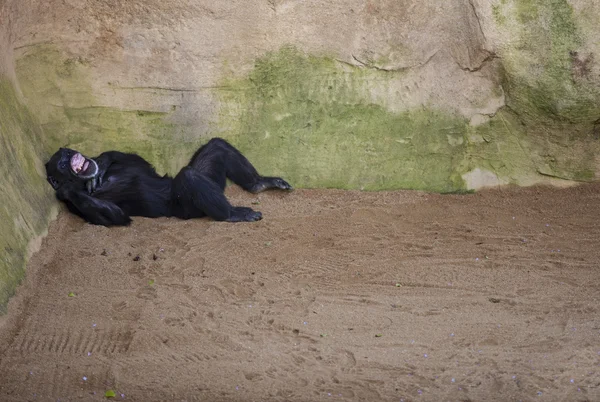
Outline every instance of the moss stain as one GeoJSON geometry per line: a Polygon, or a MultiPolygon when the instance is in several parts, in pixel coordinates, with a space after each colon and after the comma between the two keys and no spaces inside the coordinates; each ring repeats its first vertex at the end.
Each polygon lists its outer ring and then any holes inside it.
{"type": "Polygon", "coordinates": [[[26,260],[30,241],[44,232],[47,226],[52,206],[48,201],[53,197],[44,177],[42,161],[44,157],[43,147],[44,137],[39,125],[33,115],[18,99],[12,83],[5,79],[0,79],[0,186],[2,190],[0,194],[0,257],[0,314],[5,313],[7,300],[24,277],[26,260]]]}
{"type": "Polygon", "coordinates": [[[305,55],[290,46],[257,60],[255,68],[247,78],[225,80],[221,92],[222,106],[222,126],[227,128],[225,135],[249,156],[261,170],[267,173],[284,175],[299,187],[359,188],[369,190],[396,188],[421,189],[436,191],[453,191],[463,189],[464,185],[458,170],[466,149],[466,122],[463,118],[439,111],[425,109],[399,113],[393,113],[367,99],[365,94],[373,81],[390,79],[395,73],[344,66],[330,58],[305,55]]]}
{"type": "Polygon", "coordinates": [[[504,58],[507,76],[506,87],[511,102],[524,117],[535,121],[544,118],[576,124],[585,123],[598,118],[598,105],[600,94],[583,79],[574,75],[574,65],[576,54],[582,45],[582,39],[574,17],[572,8],[566,0],[512,0],[512,8],[506,13],[512,13],[521,24],[509,28],[520,33],[520,41],[511,47],[504,58]]]}
{"type": "Polygon", "coordinates": [[[543,175],[572,180],[589,181],[595,178],[595,156],[599,149],[599,144],[592,137],[593,123],[600,115],[600,92],[583,77],[577,74],[577,63],[584,63],[577,58],[583,42],[572,8],[566,0],[503,0],[500,4],[501,14],[509,16],[508,20],[514,22],[503,27],[517,34],[519,40],[504,50],[502,56],[506,74],[504,81],[508,105],[517,112],[525,130],[536,172],[543,175]]]}
{"type": "Polygon", "coordinates": [[[47,152],[51,153],[61,146],[69,146],[91,156],[110,149],[118,149],[125,152],[136,152],[154,164],[158,171],[164,173],[175,173],[187,160],[191,156],[190,149],[199,145],[199,141],[192,144],[188,141],[177,141],[184,129],[169,122],[169,112],[162,112],[143,110],[125,110],[99,105],[90,85],[90,74],[88,62],[84,59],[71,57],[52,45],[40,45],[31,47],[28,52],[17,59],[17,75],[28,105],[40,120],[47,142],[47,152]]]}
{"type": "Polygon", "coordinates": [[[579,92],[582,86],[571,79],[569,52],[578,42],[570,8],[566,2],[554,0],[553,8],[542,2],[524,1],[507,11],[510,0],[501,0],[497,13],[515,12],[536,29],[544,25],[536,20],[546,13],[554,36],[548,41],[545,31],[530,34],[511,49],[503,86],[507,89],[510,107],[502,109],[483,125],[472,127],[462,118],[442,111],[426,108],[396,114],[375,103],[366,95],[373,84],[394,78],[396,73],[342,65],[331,58],[306,55],[292,47],[284,47],[257,60],[253,71],[245,78],[225,79],[221,89],[222,111],[221,126],[225,128],[225,135],[245,152],[263,171],[284,175],[301,187],[357,188],[371,190],[407,188],[446,192],[462,191],[466,187],[461,175],[478,168],[491,171],[506,183],[527,184],[542,180],[547,176],[560,179],[586,181],[594,179],[595,155],[599,147],[587,134],[591,118],[598,118],[598,108],[593,93],[579,92]],[[510,58],[516,54],[536,51],[541,45],[546,50],[537,58],[544,67],[534,73],[514,63],[528,59],[510,58]]]}

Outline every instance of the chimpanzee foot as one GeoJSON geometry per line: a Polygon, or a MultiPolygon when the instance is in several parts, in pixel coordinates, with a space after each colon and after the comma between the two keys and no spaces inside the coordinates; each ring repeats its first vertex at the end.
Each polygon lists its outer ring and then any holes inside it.
{"type": "Polygon", "coordinates": [[[255,211],[250,208],[244,207],[233,207],[229,219],[227,219],[227,222],[252,222],[257,221],[262,219],[262,213],[258,211],[255,211]]]}
{"type": "Polygon", "coordinates": [[[249,191],[256,194],[269,189],[279,189],[289,191],[293,190],[293,187],[287,182],[281,178],[277,177],[263,177],[258,183],[251,187],[249,191]]]}
{"type": "Polygon", "coordinates": [[[275,188],[288,191],[293,190],[293,187],[286,181],[281,178],[271,178],[273,188],[275,188]]]}

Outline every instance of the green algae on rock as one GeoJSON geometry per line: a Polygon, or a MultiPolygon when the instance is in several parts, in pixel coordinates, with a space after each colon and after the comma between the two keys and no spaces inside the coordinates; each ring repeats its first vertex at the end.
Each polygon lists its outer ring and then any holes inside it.
{"type": "Polygon", "coordinates": [[[222,110],[221,125],[228,130],[224,133],[252,159],[261,170],[273,174],[282,174],[300,187],[329,187],[333,188],[375,190],[397,188],[449,191],[465,189],[459,170],[466,147],[467,122],[464,118],[440,111],[425,109],[402,112],[392,112],[368,99],[366,93],[372,80],[386,80],[401,72],[378,71],[343,65],[331,58],[305,55],[293,47],[285,47],[278,51],[270,53],[257,61],[254,70],[245,78],[225,80],[221,88],[222,110]]]}
{"type": "Polygon", "coordinates": [[[12,82],[0,78],[0,178],[2,190],[0,194],[0,247],[2,254],[0,261],[0,313],[4,313],[8,299],[13,293],[16,287],[24,277],[26,262],[32,250],[31,243],[46,231],[52,209],[52,194],[45,180],[45,173],[42,161],[46,155],[43,151],[44,136],[34,116],[19,100],[12,82]]]}
{"type": "Polygon", "coordinates": [[[71,57],[52,45],[43,44],[33,47],[25,54],[17,59],[17,75],[28,105],[40,120],[47,140],[49,151],[67,145],[91,156],[110,149],[116,149],[126,152],[136,152],[154,164],[158,171],[165,173],[173,173],[183,165],[191,155],[190,148],[197,146],[197,142],[177,141],[178,133],[184,129],[168,121],[169,113],[149,110],[127,110],[109,106],[99,105],[92,88],[88,62],[78,57],[71,57]]]}

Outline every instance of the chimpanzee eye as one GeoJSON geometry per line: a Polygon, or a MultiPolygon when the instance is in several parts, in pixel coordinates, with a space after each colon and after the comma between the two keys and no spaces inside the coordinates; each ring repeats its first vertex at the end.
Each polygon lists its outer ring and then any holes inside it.
{"type": "Polygon", "coordinates": [[[67,162],[63,161],[59,162],[59,168],[62,169],[66,169],[67,167],[67,162]]]}

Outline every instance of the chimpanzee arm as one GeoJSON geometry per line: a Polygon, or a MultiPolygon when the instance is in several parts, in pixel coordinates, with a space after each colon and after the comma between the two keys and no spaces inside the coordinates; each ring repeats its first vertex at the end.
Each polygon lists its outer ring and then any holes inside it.
{"type": "Polygon", "coordinates": [[[56,193],[57,198],[62,201],[69,204],[70,210],[77,213],[88,222],[98,225],[109,226],[123,226],[128,225],[131,221],[130,217],[117,205],[111,202],[92,197],[84,192],[73,188],[70,184],[65,184],[58,189],[56,193]]]}
{"type": "Polygon", "coordinates": [[[101,154],[93,160],[98,164],[98,172],[96,176],[86,182],[86,187],[88,191],[88,194],[92,194],[96,189],[102,187],[104,176],[109,168],[113,163],[117,163],[144,166],[149,166],[148,162],[141,157],[135,154],[124,153],[117,151],[108,151],[101,154]]]}

